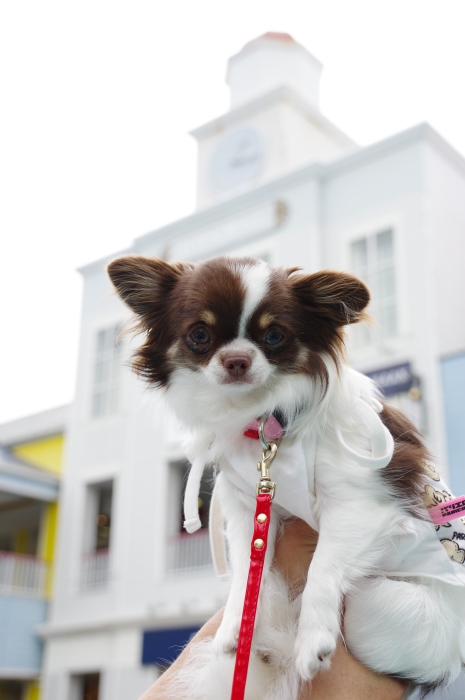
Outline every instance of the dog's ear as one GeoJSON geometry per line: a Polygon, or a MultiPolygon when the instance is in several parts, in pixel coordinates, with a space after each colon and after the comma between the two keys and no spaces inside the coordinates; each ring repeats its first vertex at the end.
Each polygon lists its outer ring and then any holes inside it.
{"type": "Polygon", "coordinates": [[[154,257],[146,257],[138,255],[130,255],[113,260],[107,267],[108,274],[120,298],[128,305],[130,309],[138,315],[143,316],[152,311],[155,305],[164,301],[166,297],[173,289],[186,269],[194,267],[187,263],[170,263],[154,257]]]}
{"type": "Polygon", "coordinates": [[[370,293],[364,282],[356,277],[344,272],[328,270],[323,270],[311,275],[304,275],[294,274],[288,279],[294,293],[307,310],[326,318],[336,327],[361,321],[369,317],[363,312],[370,300],[370,293]]]}
{"type": "Polygon", "coordinates": [[[283,270],[286,277],[290,277],[292,275],[297,272],[301,272],[302,270],[303,269],[299,266],[293,266],[295,267],[285,268],[283,270]]]}

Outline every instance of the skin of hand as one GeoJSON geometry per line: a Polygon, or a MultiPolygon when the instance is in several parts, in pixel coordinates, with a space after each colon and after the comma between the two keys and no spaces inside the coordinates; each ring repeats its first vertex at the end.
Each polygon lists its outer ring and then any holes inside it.
{"type": "MultiPolygon", "coordinates": [[[[378,674],[365,667],[348,653],[341,639],[329,670],[318,674],[311,683],[305,684],[298,700],[375,700],[405,700],[407,691],[406,685],[399,680],[378,674]]],[[[309,566],[318,541],[318,534],[301,520],[296,519],[286,525],[276,544],[274,566],[286,578],[292,595],[297,595],[303,590],[309,566]]],[[[181,667],[187,655],[188,645],[178,658],[139,700],[170,700],[170,682],[181,667]]],[[[199,631],[190,644],[207,637],[214,636],[221,622],[223,610],[219,610],[199,631]]]]}

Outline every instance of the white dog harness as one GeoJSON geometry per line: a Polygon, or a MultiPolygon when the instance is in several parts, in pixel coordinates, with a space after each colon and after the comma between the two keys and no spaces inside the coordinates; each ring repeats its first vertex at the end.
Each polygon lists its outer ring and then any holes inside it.
{"type": "MultiPolygon", "coordinates": [[[[387,576],[426,576],[440,579],[455,585],[465,585],[465,524],[459,517],[435,526],[433,522],[423,521],[406,515],[401,528],[393,534],[395,545],[378,566],[387,576]]],[[[316,499],[314,481],[316,438],[293,439],[287,438],[281,442],[273,467],[274,474],[279,475],[279,484],[273,503],[306,522],[318,532],[319,526],[315,512],[316,499]]],[[[392,458],[394,447],[393,437],[382,422],[378,414],[383,406],[375,399],[371,399],[371,406],[364,400],[360,398],[355,401],[354,411],[367,431],[371,442],[371,456],[360,454],[346,444],[340,430],[335,430],[340,447],[350,460],[365,468],[376,470],[386,467],[392,458]]],[[[255,495],[256,485],[256,473],[250,466],[260,461],[260,446],[257,440],[243,438],[236,443],[233,450],[227,450],[228,460],[222,460],[222,473],[237,488],[250,495],[255,495]]],[[[196,456],[190,473],[185,496],[186,529],[191,532],[199,528],[197,500],[201,476],[205,464],[208,460],[205,454],[196,456]]],[[[428,463],[425,467],[427,474],[425,478],[425,505],[430,508],[452,501],[452,495],[432,465],[428,463]]],[[[212,524],[211,538],[214,560],[221,577],[225,576],[223,536],[217,537],[221,521],[215,496],[212,505],[214,520],[212,524]]]]}

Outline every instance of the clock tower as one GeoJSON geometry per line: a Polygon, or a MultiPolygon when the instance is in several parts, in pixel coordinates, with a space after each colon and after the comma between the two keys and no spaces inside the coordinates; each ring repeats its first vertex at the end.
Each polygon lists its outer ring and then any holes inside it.
{"type": "Polygon", "coordinates": [[[239,53],[229,59],[226,79],[231,91],[231,107],[228,113],[190,132],[198,141],[197,207],[202,208],[236,196],[248,190],[313,162],[325,162],[341,156],[344,151],[355,148],[355,144],[319,111],[319,84],[322,66],[314,56],[288,34],[269,32],[245,45],[239,53]]]}

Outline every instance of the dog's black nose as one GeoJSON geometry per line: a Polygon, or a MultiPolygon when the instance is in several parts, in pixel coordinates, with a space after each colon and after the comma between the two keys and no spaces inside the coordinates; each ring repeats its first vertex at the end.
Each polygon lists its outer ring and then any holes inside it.
{"type": "Polygon", "coordinates": [[[251,366],[251,359],[247,354],[229,353],[223,359],[223,365],[231,377],[238,378],[244,376],[251,366]]]}

